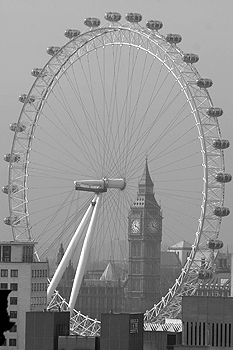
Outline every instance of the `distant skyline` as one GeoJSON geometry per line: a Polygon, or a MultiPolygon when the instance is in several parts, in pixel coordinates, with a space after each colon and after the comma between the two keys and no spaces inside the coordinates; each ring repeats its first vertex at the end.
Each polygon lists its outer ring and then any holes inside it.
{"type": "MultiPolygon", "coordinates": [[[[233,127],[232,108],[233,54],[232,40],[233,24],[232,20],[233,6],[232,0],[224,0],[224,4],[218,0],[160,0],[152,2],[148,0],[143,1],[117,1],[107,0],[98,2],[94,1],[54,0],[47,1],[23,0],[2,0],[0,7],[0,26],[2,38],[1,75],[0,97],[1,111],[1,136],[0,140],[2,153],[2,160],[0,164],[0,170],[2,186],[7,184],[8,171],[7,164],[3,159],[4,154],[10,153],[13,138],[13,134],[9,129],[9,124],[18,120],[22,106],[18,100],[18,96],[29,91],[34,79],[30,73],[32,68],[41,67],[48,61],[49,57],[46,52],[46,48],[51,45],[60,46],[65,44],[64,31],[69,28],[76,28],[82,31],[86,30],[82,20],[87,17],[99,17],[103,23],[105,11],[119,11],[123,16],[128,12],[140,12],[143,17],[143,26],[148,19],[157,19],[163,22],[162,34],[175,33],[181,34],[183,39],[179,46],[183,51],[197,53],[201,60],[195,65],[201,76],[211,78],[214,84],[209,92],[215,106],[223,108],[224,114],[219,120],[222,137],[230,140],[231,144],[230,148],[225,151],[226,171],[233,174],[232,147],[233,143],[232,134],[233,127]]],[[[226,184],[225,206],[230,208],[231,214],[223,219],[219,238],[224,242],[223,252],[229,247],[229,251],[233,252],[232,228],[233,218],[233,182],[226,184]]],[[[3,223],[3,218],[8,215],[8,209],[7,196],[2,193],[0,197],[1,209],[0,222],[0,240],[12,240],[11,229],[3,223]]]]}

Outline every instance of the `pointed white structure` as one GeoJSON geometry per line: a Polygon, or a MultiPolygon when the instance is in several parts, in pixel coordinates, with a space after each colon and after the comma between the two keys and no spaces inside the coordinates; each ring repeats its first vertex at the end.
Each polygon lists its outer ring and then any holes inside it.
{"type": "Polygon", "coordinates": [[[116,272],[115,266],[113,265],[111,261],[110,261],[104,271],[101,277],[100,278],[101,281],[112,282],[118,281],[119,277],[116,272]]]}

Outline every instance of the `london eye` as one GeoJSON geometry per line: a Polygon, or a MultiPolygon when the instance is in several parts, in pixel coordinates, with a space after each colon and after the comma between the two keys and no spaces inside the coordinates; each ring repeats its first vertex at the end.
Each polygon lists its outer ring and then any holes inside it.
{"type": "MultiPolygon", "coordinates": [[[[3,220],[11,227],[14,241],[38,241],[36,259],[42,259],[56,252],[61,241],[66,247],[80,226],[79,235],[69,250],[82,257],[83,265],[91,255],[94,262],[104,256],[117,260],[126,260],[120,241],[127,242],[129,208],[135,199],[138,185],[146,160],[154,183],[155,196],[163,211],[163,238],[173,242],[183,239],[192,242],[191,252],[179,276],[161,301],[145,311],[145,324],[162,321],[165,317],[176,317],[180,312],[182,296],[194,294],[199,280],[211,273],[213,261],[213,251],[220,248],[219,233],[222,218],[231,212],[224,205],[225,184],[231,180],[231,175],[225,171],[224,150],[229,147],[229,141],[222,138],[218,121],[224,112],[221,107],[213,105],[208,89],[213,85],[212,79],[201,76],[195,68],[199,58],[195,53],[184,52],[180,49],[181,35],[172,33],[162,34],[163,23],[158,20],[149,20],[142,26],[142,16],[137,13],[128,13],[124,19],[117,12],[106,12],[103,25],[98,18],[86,18],[84,22],[88,30],[67,29],[64,34],[68,40],[62,47],[52,46],[46,49],[50,57],[43,68],[34,68],[31,73],[35,79],[29,92],[19,96],[23,105],[18,121],[10,123],[10,130],[14,133],[12,147],[5,159],[9,164],[8,184],[3,187],[3,191],[9,197],[9,215],[3,220]],[[87,214],[94,202],[98,209],[95,214],[87,214]],[[91,230],[91,237],[85,247],[86,234],[91,230]],[[94,222],[88,226],[88,221],[82,222],[85,216],[94,222]],[[202,256],[202,251],[211,252],[202,256]]],[[[74,310],[72,315],[74,332],[81,334],[95,334],[99,332],[100,322],[74,310]]],[[[67,311],[71,307],[54,290],[50,290],[49,307],[53,307],[53,302],[60,302],[67,311]]]]}

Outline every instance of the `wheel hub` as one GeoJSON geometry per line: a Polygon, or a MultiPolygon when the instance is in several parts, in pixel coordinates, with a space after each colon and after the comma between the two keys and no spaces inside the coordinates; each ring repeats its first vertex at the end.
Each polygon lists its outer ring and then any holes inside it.
{"type": "Polygon", "coordinates": [[[96,192],[106,192],[108,188],[111,188],[123,190],[125,188],[126,184],[125,179],[121,178],[106,178],[106,177],[99,180],[93,180],[95,179],[87,180],[82,180],[74,181],[76,191],[77,190],[87,191],[96,192]]]}

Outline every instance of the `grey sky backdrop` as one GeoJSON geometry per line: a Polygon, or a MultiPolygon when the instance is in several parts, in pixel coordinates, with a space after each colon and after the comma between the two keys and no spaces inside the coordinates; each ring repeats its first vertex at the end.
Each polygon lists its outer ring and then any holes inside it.
{"type": "MultiPolygon", "coordinates": [[[[125,0],[35,0],[0,0],[0,22],[1,44],[0,64],[1,74],[0,94],[1,116],[1,132],[0,143],[2,158],[0,163],[1,187],[7,183],[8,169],[7,164],[3,158],[4,154],[10,152],[13,134],[9,129],[9,123],[17,121],[22,106],[18,100],[18,95],[28,92],[34,80],[30,73],[33,67],[43,67],[49,57],[46,52],[46,48],[51,45],[62,46],[66,41],[63,34],[65,29],[76,28],[83,31],[87,28],[82,24],[85,17],[96,17],[102,20],[106,11],[119,11],[123,16],[128,12],[140,12],[143,17],[142,26],[149,19],[157,19],[163,22],[162,34],[173,33],[181,34],[183,39],[180,46],[183,51],[197,53],[201,60],[195,65],[201,75],[213,79],[214,85],[209,91],[215,106],[223,107],[224,113],[220,120],[220,126],[223,138],[230,139],[231,147],[225,151],[226,171],[233,174],[232,148],[233,144],[233,96],[232,92],[233,74],[233,48],[232,43],[233,23],[232,19],[233,7],[233,0],[125,0]]],[[[232,214],[223,220],[221,228],[220,237],[233,253],[233,195],[233,182],[226,185],[225,205],[231,209],[232,214]]],[[[12,239],[10,228],[3,223],[3,218],[8,215],[8,207],[7,198],[4,194],[0,194],[0,203],[1,207],[0,218],[0,240],[12,239]]]]}

